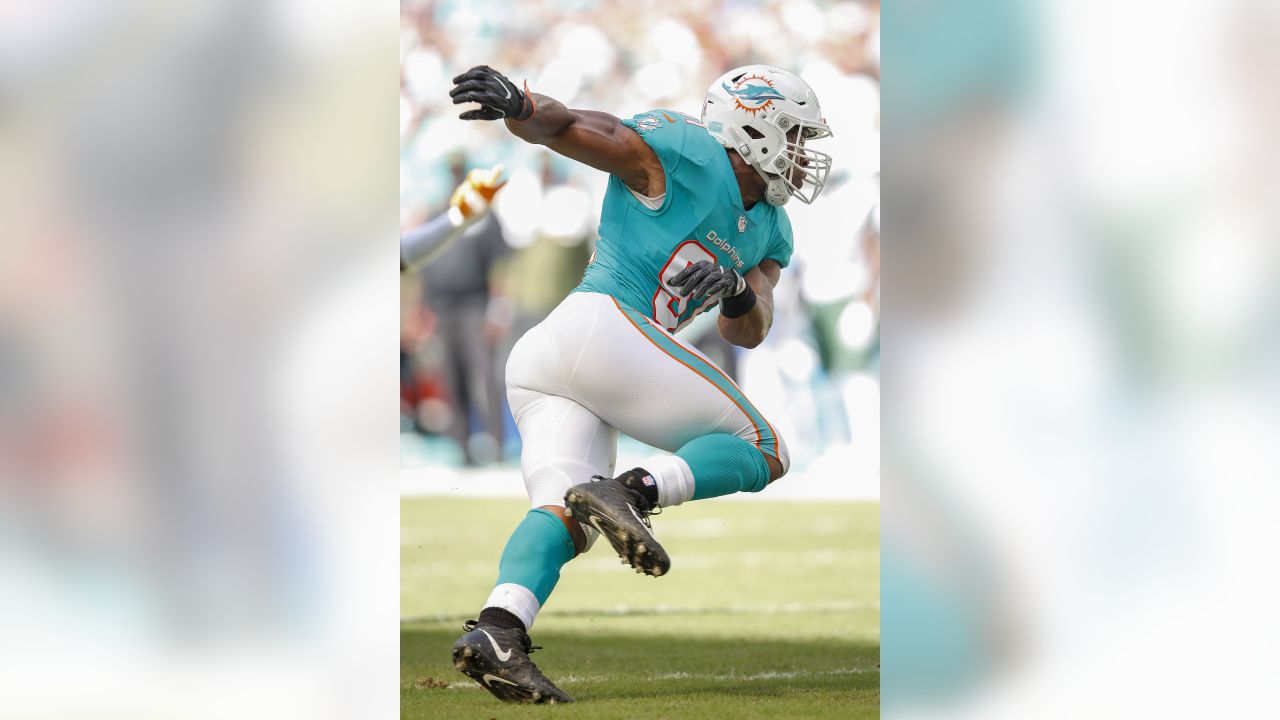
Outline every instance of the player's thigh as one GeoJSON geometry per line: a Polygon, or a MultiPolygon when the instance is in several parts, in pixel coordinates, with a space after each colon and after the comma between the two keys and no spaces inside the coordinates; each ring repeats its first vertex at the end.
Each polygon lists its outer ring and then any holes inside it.
{"type": "Polygon", "coordinates": [[[614,303],[609,313],[602,313],[596,324],[594,337],[572,381],[575,394],[606,422],[641,442],[673,452],[690,440],[713,432],[735,435],[759,447],[764,454],[786,463],[781,443],[772,425],[729,377],[702,353],[648,321],[639,313],[614,303]]]}
{"type": "Polygon", "coordinates": [[[580,404],[564,397],[526,391],[534,397],[522,397],[522,411],[517,423],[522,443],[521,462],[522,473],[532,507],[564,506],[564,495],[572,485],[587,482],[595,475],[612,477],[616,458],[617,431],[580,404]]]}
{"type": "Polygon", "coordinates": [[[526,331],[513,346],[506,359],[504,374],[508,402],[514,418],[518,424],[526,407],[535,400],[545,395],[567,396],[556,339],[548,327],[549,320],[545,320],[526,331]]]}

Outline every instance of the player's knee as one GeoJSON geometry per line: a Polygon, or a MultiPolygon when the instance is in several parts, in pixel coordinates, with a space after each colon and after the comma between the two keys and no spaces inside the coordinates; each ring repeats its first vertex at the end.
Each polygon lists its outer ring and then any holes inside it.
{"type": "Polygon", "coordinates": [[[789,468],[789,455],[786,444],[781,437],[777,437],[776,454],[765,453],[764,456],[769,469],[769,477],[768,482],[771,483],[779,479],[786,474],[789,468]]]}
{"type": "Polygon", "coordinates": [[[766,453],[765,459],[769,474],[768,482],[771,483],[785,475],[787,468],[779,459],[767,454],[766,453]]]}

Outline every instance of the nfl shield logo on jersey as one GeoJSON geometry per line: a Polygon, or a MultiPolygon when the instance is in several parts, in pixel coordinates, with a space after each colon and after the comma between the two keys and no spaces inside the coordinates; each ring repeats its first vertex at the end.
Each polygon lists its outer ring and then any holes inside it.
{"type": "Polygon", "coordinates": [[[738,233],[744,232],[747,224],[747,219],[745,215],[739,215],[737,226],[738,233]]]}

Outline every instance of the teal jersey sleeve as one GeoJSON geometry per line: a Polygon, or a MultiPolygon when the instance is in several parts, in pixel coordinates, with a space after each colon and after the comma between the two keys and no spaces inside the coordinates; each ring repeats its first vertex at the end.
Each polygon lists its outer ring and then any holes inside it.
{"type": "MultiPolygon", "coordinates": [[[[701,123],[694,118],[675,111],[658,109],[639,114],[620,122],[635,131],[656,154],[664,170],[667,201],[655,212],[662,213],[672,204],[668,199],[674,196],[697,198],[706,194],[706,189],[718,186],[720,176],[714,164],[716,150],[722,153],[716,142],[709,137],[701,123]]],[[[613,177],[612,182],[621,185],[620,181],[613,177]]]]}
{"type": "MultiPolygon", "coordinates": [[[[686,139],[683,123],[664,121],[664,111],[651,111],[621,120],[622,124],[639,134],[657,155],[668,178],[679,168],[686,139]]],[[[665,118],[675,119],[670,113],[665,113],[665,118]]]]}
{"type": "Polygon", "coordinates": [[[603,204],[595,252],[576,291],[605,293],[671,331],[679,330],[700,313],[716,307],[696,299],[684,299],[666,282],[690,263],[708,260],[744,273],[767,257],[784,266],[791,260],[792,244],[790,225],[781,209],[759,202],[750,210],[743,209],[738,181],[727,152],[696,118],[672,110],[656,109],[620,121],[638,134],[657,155],[665,174],[664,202],[655,210],[643,205],[617,176],[610,177],[603,204]]]}

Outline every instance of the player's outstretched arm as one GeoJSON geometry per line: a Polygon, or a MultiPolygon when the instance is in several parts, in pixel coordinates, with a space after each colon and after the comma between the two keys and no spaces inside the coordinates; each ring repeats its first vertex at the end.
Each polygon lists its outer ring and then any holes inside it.
{"type": "Polygon", "coordinates": [[[449,92],[455,104],[473,102],[481,104],[479,108],[466,111],[459,116],[467,120],[486,120],[505,119],[507,128],[516,136],[530,143],[543,145],[564,156],[619,177],[627,186],[642,194],[656,196],[665,192],[665,175],[657,155],[634,131],[622,124],[618,118],[603,112],[569,109],[557,101],[544,95],[524,92],[502,74],[486,66],[478,66],[454,78],[455,87],[449,92]]]}
{"type": "Polygon", "coordinates": [[[775,261],[766,260],[747,272],[744,276],[729,268],[707,261],[691,264],[666,283],[679,291],[682,297],[703,299],[707,303],[719,300],[721,313],[718,322],[718,330],[725,340],[740,347],[753,348],[759,345],[767,335],[771,326],[773,314],[773,290],[780,276],[781,268],[775,261]]]}

